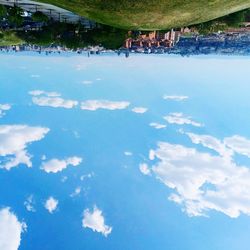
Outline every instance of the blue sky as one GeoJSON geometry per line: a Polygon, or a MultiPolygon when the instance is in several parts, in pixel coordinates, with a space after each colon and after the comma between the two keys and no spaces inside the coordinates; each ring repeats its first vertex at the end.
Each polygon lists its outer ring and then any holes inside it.
{"type": "Polygon", "coordinates": [[[7,54],[2,53],[0,63],[1,68],[0,81],[0,229],[4,236],[0,240],[0,245],[4,250],[15,249],[77,249],[178,249],[207,250],[213,249],[242,250],[249,248],[250,185],[250,118],[247,113],[250,107],[248,71],[250,64],[249,57],[198,57],[188,58],[164,56],[132,56],[127,58],[109,55],[88,57],[70,54],[45,56],[31,53],[7,54]]]}

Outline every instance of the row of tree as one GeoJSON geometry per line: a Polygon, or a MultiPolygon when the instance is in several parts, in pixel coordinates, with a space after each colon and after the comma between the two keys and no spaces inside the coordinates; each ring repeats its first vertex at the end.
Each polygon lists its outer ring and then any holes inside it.
{"type": "Polygon", "coordinates": [[[246,9],[246,10],[239,11],[223,17],[207,22],[199,24],[194,26],[198,31],[199,33],[204,34],[208,34],[212,32],[224,31],[225,30],[229,28],[237,28],[241,26],[243,22],[249,22],[250,20],[250,9],[246,9]]]}
{"type": "MultiPolygon", "coordinates": [[[[3,5],[0,5],[0,21],[5,20],[12,26],[16,28],[22,26],[24,22],[24,11],[19,7],[15,5],[16,6],[11,7],[7,7],[3,5]]],[[[31,19],[35,22],[45,22],[45,23],[49,21],[49,19],[46,15],[39,11],[37,11],[31,15],[31,19]]]]}

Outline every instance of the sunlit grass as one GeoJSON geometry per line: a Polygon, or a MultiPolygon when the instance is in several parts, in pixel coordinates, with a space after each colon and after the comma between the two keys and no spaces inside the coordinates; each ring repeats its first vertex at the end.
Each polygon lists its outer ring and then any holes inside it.
{"type": "Polygon", "coordinates": [[[174,27],[179,27],[211,20],[243,9],[250,8],[250,0],[149,0],[71,0],[41,0],[39,1],[50,3],[72,11],[80,15],[87,17],[96,21],[102,23],[121,28],[130,29],[142,29],[146,30],[159,29],[166,29],[174,27]]]}

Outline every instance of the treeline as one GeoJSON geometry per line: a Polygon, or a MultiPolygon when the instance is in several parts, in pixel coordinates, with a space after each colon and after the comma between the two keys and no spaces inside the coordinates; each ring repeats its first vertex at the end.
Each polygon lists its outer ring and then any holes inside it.
{"type": "Polygon", "coordinates": [[[250,22],[250,9],[246,9],[238,12],[233,13],[229,15],[219,18],[203,23],[192,26],[192,27],[196,28],[199,33],[202,34],[208,34],[212,32],[215,32],[227,30],[229,28],[237,28],[241,27],[242,23],[246,22],[250,22]]]}
{"type": "Polygon", "coordinates": [[[22,38],[26,43],[47,46],[54,44],[74,49],[81,48],[89,46],[102,46],[107,49],[116,49],[120,48],[126,38],[127,31],[114,28],[108,26],[100,25],[97,27],[90,30],[86,30],[81,24],[72,24],[57,22],[53,22],[48,25],[44,26],[41,30],[37,31],[17,32],[18,37],[22,38]]]}

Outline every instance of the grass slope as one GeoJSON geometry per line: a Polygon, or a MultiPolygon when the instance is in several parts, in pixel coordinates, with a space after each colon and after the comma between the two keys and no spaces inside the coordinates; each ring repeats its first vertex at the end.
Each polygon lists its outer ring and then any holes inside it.
{"type": "Polygon", "coordinates": [[[174,27],[179,27],[203,22],[211,20],[243,9],[250,8],[250,0],[149,0],[70,0],[38,0],[40,1],[52,4],[72,11],[80,15],[96,21],[105,24],[120,28],[129,29],[139,29],[143,30],[162,29],[166,29],[174,27]]]}
{"type": "Polygon", "coordinates": [[[11,31],[5,32],[1,32],[0,30],[0,46],[6,46],[19,45],[24,43],[24,41],[16,35],[16,33],[11,31]]]}

